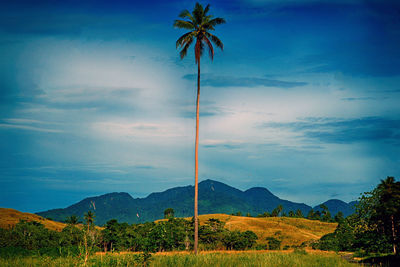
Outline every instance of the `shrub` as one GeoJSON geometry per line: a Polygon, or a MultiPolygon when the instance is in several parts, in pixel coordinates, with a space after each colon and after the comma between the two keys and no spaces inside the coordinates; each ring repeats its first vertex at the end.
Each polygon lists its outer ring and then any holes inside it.
{"type": "Polygon", "coordinates": [[[270,250],[280,250],[281,246],[281,241],[273,237],[268,237],[266,238],[267,242],[269,251],[270,250]]]}

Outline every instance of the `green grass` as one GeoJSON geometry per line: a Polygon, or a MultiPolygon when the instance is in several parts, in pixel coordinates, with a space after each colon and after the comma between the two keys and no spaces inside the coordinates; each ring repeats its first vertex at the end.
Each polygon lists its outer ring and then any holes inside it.
{"type": "MultiPolygon", "coordinates": [[[[155,267],[204,266],[222,267],[239,266],[313,266],[317,267],[324,266],[336,266],[340,267],[353,266],[358,265],[349,263],[336,254],[316,254],[298,253],[294,252],[290,253],[254,253],[240,252],[230,254],[229,253],[217,253],[201,254],[197,256],[190,254],[160,255],[152,256],[149,266],[155,267]]],[[[0,266],[56,266],[64,267],[73,266],[83,266],[83,259],[69,257],[63,258],[37,257],[27,257],[25,258],[0,259],[0,266]]],[[[121,255],[92,256],[89,260],[88,266],[94,267],[101,266],[142,266],[138,261],[138,255],[127,254],[121,255]]]]}
{"type": "Polygon", "coordinates": [[[278,253],[270,253],[256,254],[242,253],[232,254],[214,253],[212,254],[208,254],[196,256],[192,255],[187,255],[163,256],[155,257],[151,265],[155,267],[168,266],[219,266],[223,267],[238,266],[317,266],[356,266],[349,263],[335,255],[303,255],[292,253],[288,254],[278,253]]]}

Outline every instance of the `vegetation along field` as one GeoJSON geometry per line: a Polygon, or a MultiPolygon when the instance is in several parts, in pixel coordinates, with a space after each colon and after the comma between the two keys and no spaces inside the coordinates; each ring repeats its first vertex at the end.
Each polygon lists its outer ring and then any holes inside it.
{"type": "Polygon", "coordinates": [[[304,218],[290,217],[284,213],[276,212],[261,214],[256,217],[220,214],[199,215],[199,249],[201,253],[198,257],[192,254],[194,239],[194,218],[175,218],[173,208],[164,210],[165,219],[159,221],[136,224],[120,223],[114,218],[101,227],[95,225],[95,213],[88,211],[81,222],[76,216],[71,216],[63,223],[54,222],[35,215],[24,213],[9,209],[0,209],[0,265],[5,266],[74,266],[82,264],[92,266],[121,266],[143,264],[154,266],[202,266],[212,264],[218,266],[346,266],[351,264],[343,259],[352,260],[355,255],[360,261],[391,266],[398,263],[398,241],[397,236],[399,224],[398,213],[400,198],[400,183],[390,176],[379,184],[373,191],[363,194],[356,211],[352,216],[331,218],[325,207],[321,215],[304,218]],[[346,255],[338,251],[348,251],[346,255]]]}
{"type": "MultiPolygon", "coordinates": [[[[279,252],[259,253],[246,252],[228,253],[222,252],[202,253],[195,255],[186,253],[182,254],[175,253],[171,254],[156,254],[152,256],[144,261],[142,256],[138,254],[118,254],[96,255],[90,258],[87,263],[88,266],[143,266],[166,267],[192,266],[196,267],[207,266],[224,266],[228,267],[235,266],[313,266],[317,267],[324,266],[358,266],[358,264],[350,263],[335,253],[325,253],[298,251],[283,253],[279,252]]],[[[45,257],[40,257],[36,258],[24,258],[0,259],[0,266],[78,266],[82,264],[84,260],[73,257],[57,258],[45,257]]]]}
{"type": "Polygon", "coordinates": [[[250,0],[223,1],[211,0],[212,4],[195,3],[193,12],[183,8],[186,1],[73,1],[18,1],[2,1],[0,12],[0,76],[0,148],[0,205],[26,211],[44,210],[34,215],[13,209],[0,208],[0,267],[31,266],[148,266],[157,267],[202,266],[313,266],[317,267],[358,266],[400,266],[400,182],[393,177],[399,175],[400,129],[399,86],[400,1],[250,0]],[[172,27],[181,31],[177,39],[173,37],[172,27]],[[208,177],[231,182],[236,188],[208,177]],[[181,61],[170,53],[175,47],[181,61]],[[83,200],[65,207],[78,197],[83,200]],[[194,186],[191,176],[192,163],[194,168],[194,186]],[[194,144],[194,158],[189,154],[194,144]],[[278,196],[297,200],[292,202],[278,196]],[[224,17],[213,15],[214,10],[224,17]],[[190,180],[191,185],[181,186],[190,180]]]}

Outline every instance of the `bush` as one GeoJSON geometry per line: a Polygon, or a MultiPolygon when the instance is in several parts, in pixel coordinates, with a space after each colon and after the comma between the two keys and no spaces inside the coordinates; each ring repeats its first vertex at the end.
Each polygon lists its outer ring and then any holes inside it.
{"type": "Polygon", "coordinates": [[[339,251],[339,244],[337,239],[335,233],[332,233],[325,235],[318,241],[312,244],[312,248],[314,249],[318,249],[328,251],[332,250],[335,251],[339,251]]]}
{"type": "Polygon", "coordinates": [[[257,250],[267,250],[268,248],[267,244],[258,244],[254,246],[254,249],[257,250]]]}
{"type": "Polygon", "coordinates": [[[5,259],[12,258],[23,257],[30,256],[34,253],[33,252],[29,250],[19,247],[1,247],[0,250],[0,258],[7,258],[5,259]]]}
{"type": "Polygon", "coordinates": [[[308,254],[305,250],[304,248],[300,249],[299,248],[295,248],[293,252],[294,254],[301,255],[306,255],[308,254]]]}
{"type": "Polygon", "coordinates": [[[268,237],[266,238],[267,242],[269,251],[270,250],[280,250],[281,246],[281,241],[273,237],[268,237]]]}

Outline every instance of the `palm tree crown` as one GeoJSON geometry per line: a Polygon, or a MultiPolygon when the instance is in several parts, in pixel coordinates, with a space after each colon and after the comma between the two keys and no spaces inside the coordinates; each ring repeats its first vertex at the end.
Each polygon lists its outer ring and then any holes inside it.
{"type": "Polygon", "coordinates": [[[93,224],[95,215],[94,214],[92,211],[88,211],[88,212],[84,214],[84,218],[88,226],[88,227],[93,224]]]}
{"type": "Polygon", "coordinates": [[[174,27],[185,29],[190,31],[181,36],[176,42],[176,47],[183,48],[180,52],[180,56],[182,60],[186,56],[188,49],[194,40],[196,38],[195,49],[195,56],[196,64],[198,64],[203,53],[205,47],[207,47],[212,60],[214,55],[214,50],[212,44],[213,43],[223,51],[223,44],[220,39],[216,36],[210,33],[210,31],[213,31],[215,26],[221,24],[226,23],[224,19],[218,17],[214,19],[212,15],[207,14],[211,5],[207,5],[204,9],[200,3],[196,3],[195,8],[191,14],[188,10],[184,10],[178,15],[181,19],[175,20],[174,27]]]}

